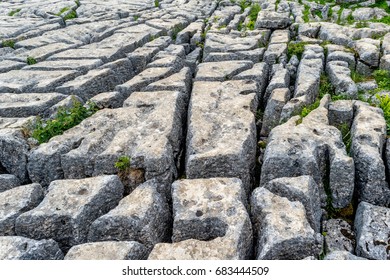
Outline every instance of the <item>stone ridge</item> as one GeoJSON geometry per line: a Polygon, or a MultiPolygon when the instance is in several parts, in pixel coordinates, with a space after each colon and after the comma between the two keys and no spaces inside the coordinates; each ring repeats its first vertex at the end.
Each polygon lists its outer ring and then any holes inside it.
{"type": "Polygon", "coordinates": [[[390,49],[389,2],[354,0],[321,1],[309,0],[129,0],[125,1],[71,0],[22,0],[0,2],[0,259],[39,260],[175,260],[248,259],[271,260],[293,259],[358,260],[390,260],[390,107],[390,49]]]}

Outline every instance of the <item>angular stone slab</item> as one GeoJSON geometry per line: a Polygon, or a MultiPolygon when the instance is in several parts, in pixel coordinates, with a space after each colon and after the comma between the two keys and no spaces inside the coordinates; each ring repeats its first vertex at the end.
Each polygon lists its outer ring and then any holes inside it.
{"type": "Polygon", "coordinates": [[[69,250],[64,259],[67,260],[145,260],[148,255],[148,250],[141,244],[135,241],[125,242],[106,241],[104,242],[87,243],[83,244],[74,246],[69,250]]]}
{"type": "Polygon", "coordinates": [[[390,209],[385,207],[375,206],[366,202],[361,202],[358,207],[355,218],[355,223],[354,223],[356,235],[356,252],[358,256],[364,257],[369,259],[384,260],[390,260],[390,209]]]}
{"type": "Polygon", "coordinates": [[[196,81],[218,81],[222,82],[230,79],[234,76],[240,73],[253,67],[253,61],[224,61],[222,62],[212,62],[202,63],[198,66],[198,70],[196,76],[196,81]]]}
{"type": "Polygon", "coordinates": [[[351,154],[354,158],[356,174],[356,183],[359,199],[359,201],[365,201],[376,205],[385,206],[390,206],[390,190],[386,178],[385,164],[382,158],[383,151],[386,139],[386,123],[381,109],[373,107],[365,103],[359,102],[355,102],[354,107],[354,118],[351,130],[352,143],[351,146],[351,154]]]}
{"type": "Polygon", "coordinates": [[[242,180],[245,190],[249,193],[255,163],[256,145],[256,130],[254,113],[258,105],[256,91],[256,82],[247,80],[220,82],[195,82],[189,107],[187,140],[186,173],[187,178],[237,177],[242,180]]]}
{"type": "Polygon", "coordinates": [[[272,92],[268,100],[264,113],[262,125],[260,135],[263,136],[268,136],[272,129],[278,125],[279,125],[281,113],[284,106],[290,98],[291,94],[288,88],[275,88],[272,92]]]}
{"type": "Polygon", "coordinates": [[[279,65],[275,65],[274,64],[272,77],[266,89],[263,99],[263,104],[267,104],[269,98],[271,94],[275,89],[280,88],[288,88],[290,83],[290,76],[288,70],[284,68],[285,67],[281,64],[277,64],[279,65]]]}
{"type": "Polygon", "coordinates": [[[348,67],[348,63],[341,61],[334,61],[327,63],[326,71],[332,84],[335,88],[335,93],[338,95],[344,95],[353,99],[357,97],[358,90],[356,85],[350,76],[351,76],[351,72],[348,67]]]}
{"type": "Polygon", "coordinates": [[[16,221],[16,234],[36,239],[53,239],[59,242],[60,246],[66,250],[75,245],[87,242],[88,229],[93,221],[116,206],[123,195],[123,186],[118,177],[114,175],[109,176],[103,176],[77,180],[59,180],[51,183],[44,199],[36,208],[19,216],[16,221]]]}
{"type": "Polygon", "coordinates": [[[120,241],[138,241],[148,248],[152,248],[156,244],[162,242],[168,242],[170,238],[171,214],[167,203],[161,193],[158,192],[159,186],[155,180],[149,180],[138,187],[127,196],[119,202],[118,206],[92,223],[87,239],[91,242],[111,240],[120,241]]]}
{"type": "Polygon", "coordinates": [[[283,29],[287,27],[291,24],[291,20],[288,12],[286,13],[281,13],[275,12],[268,10],[261,10],[258,15],[256,23],[256,28],[277,29],[283,29]]]}
{"type": "MultiPolygon", "coordinates": [[[[159,178],[168,187],[177,174],[176,160],[179,156],[183,139],[182,130],[182,125],[187,104],[188,96],[183,93],[164,91],[159,92],[141,92],[133,93],[125,102],[125,108],[111,109],[104,109],[85,120],[79,125],[67,131],[62,135],[54,137],[46,144],[41,145],[30,154],[28,167],[31,180],[35,182],[39,182],[46,187],[51,181],[63,178],[81,178],[106,174],[115,174],[119,171],[113,166],[120,156],[129,156],[131,160],[131,167],[145,171],[145,180],[159,178]]],[[[165,193],[170,193],[167,188],[165,193]]]]}
{"type": "Polygon", "coordinates": [[[355,244],[356,246],[355,234],[352,230],[351,226],[345,221],[341,219],[331,219],[324,222],[323,228],[323,232],[326,232],[325,239],[325,252],[329,253],[336,251],[346,251],[352,254],[355,252],[355,244]]]}
{"type": "Polygon", "coordinates": [[[278,63],[282,63],[286,58],[287,60],[287,44],[285,43],[282,43],[278,44],[273,44],[269,45],[266,51],[265,51],[263,60],[268,64],[270,65],[278,63]]]}
{"type": "Polygon", "coordinates": [[[0,163],[2,168],[5,169],[3,172],[8,173],[14,175],[18,178],[21,183],[25,183],[29,182],[29,179],[27,171],[27,157],[29,153],[29,146],[23,132],[25,127],[33,122],[33,117],[29,118],[0,118],[0,163]]]}
{"type": "Polygon", "coordinates": [[[184,67],[177,73],[173,74],[168,77],[152,83],[147,86],[144,90],[147,91],[163,91],[161,90],[178,91],[183,92],[189,94],[191,90],[192,82],[192,72],[189,67],[184,67]]]}
{"type": "Polygon", "coordinates": [[[325,205],[326,197],[323,183],[324,179],[329,180],[329,186],[331,194],[333,207],[338,208],[346,207],[351,201],[354,188],[354,173],[355,171],[353,159],[347,155],[340,131],[336,128],[329,125],[327,108],[329,100],[329,96],[325,96],[321,101],[320,106],[303,119],[301,124],[298,124],[299,117],[294,117],[285,123],[274,128],[269,135],[268,142],[265,152],[262,168],[260,185],[263,186],[273,179],[283,177],[294,177],[304,175],[310,175],[320,187],[321,204],[325,205]],[[329,167],[329,175],[325,172],[329,167]]]}
{"type": "Polygon", "coordinates": [[[0,117],[13,118],[20,118],[32,116],[43,115],[49,108],[62,100],[66,98],[66,96],[58,93],[44,93],[36,94],[32,93],[24,94],[19,94],[5,93],[0,95],[0,117]]]}
{"type": "Polygon", "coordinates": [[[130,80],[122,84],[115,87],[115,90],[127,97],[131,95],[134,92],[143,90],[147,86],[152,83],[162,79],[166,78],[175,73],[174,68],[172,67],[156,67],[154,68],[148,68],[143,71],[139,74],[130,80]]]}
{"type": "Polygon", "coordinates": [[[380,53],[380,41],[369,38],[365,38],[357,41],[356,40],[355,48],[359,55],[359,59],[363,61],[366,64],[373,67],[378,67],[379,63],[380,53]]]}
{"type": "Polygon", "coordinates": [[[15,235],[15,222],[17,217],[21,214],[30,210],[38,205],[43,199],[44,195],[42,187],[38,184],[32,184],[14,188],[10,190],[0,193],[0,235],[15,235]]]}
{"type": "Polygon", "coordinates": [[[277,259],[302,259],[309,256],[315,256],[320,254],[322,245],[322,240],[321,235],[313,230],[306,218],[306,214],[305,209],[302,203],[298,201],[289,201],[287,198],[276,195],[264,188],[260,187],[253,192],[251,199],[251,208],[252,218],[254,225],[254,231],[258,238],[258,242],[256,246],[256,259],[274,260],[277,259]]]}
{"type": "Polygon", "coordinates": [[[244,205],[246,204],[246,198],[244,189],[240,180],[236,178],[214,178],[210,179],[180,180],[175,182],[172,186],[173,216],[174,216],[172,244],[157,244],[149,256],[149,259],[169,259],[173,260],[190,259],[246,259],[251,255],[252,239],[252,230],[249,216],[244,205]]]}
{"type": "Polygon", "coordinates": [[[13,70],[6,73],[0,73],[0,93],[21,93],[34,92],[38,93],[45,92],[52,92],[58,86],[76,77],[78,73],[77,71],[68,70],[56,71],[37,71],[33,70],[29,71],[19,70],[13,70]]]}
{"type": "Polygon", "coordinates": [[[325,260],[368,260],[365,258],[358,257],[346,251],[332,251],[332,252],[326,255],[324,259],[325,260]]]}
{"type": "Polygon", "coordinates": [[[23,68],[23,70],[35,70],[45,71],[68,70],[74,70],[84,74],[89,71],[102,65],[104,63],[99,59],[86,59],[84,60],[69,60],[47,61],[43,61],[36,64],[30,65],[23,68]]]}
{"type": "Polygon", "coordinates": [[[297,201],[301,202],[305,209],[306,213],[306,217],[308,221],[311,226],[316,232],[320,232],[321,223],[320,225],[322,213],[320,200],[319,189],[317,185],[311,176],[301,176],[297,177],[285,177],[279,178],[272,180],[263,186],[273,193],[281,197],[285,197],[291,201],[297,201]]]}
{"type": "Polygon", "coordinates": [[[19,180],[15,175],[7,174],[0,174],[0,193],[16,187],[21,185],[20,181],[19,180]]]}
{"type": "Polygon", "coordinates": [[[0,236],[0,260],[60,260],[64,258],[64,256],[57,243],[53,240],[33,240],[28,238],[16,236],[0,236]]]}

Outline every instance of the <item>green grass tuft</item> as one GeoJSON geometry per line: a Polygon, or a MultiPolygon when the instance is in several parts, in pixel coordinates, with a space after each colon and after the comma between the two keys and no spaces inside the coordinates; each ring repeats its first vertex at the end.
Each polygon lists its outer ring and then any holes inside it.
{"type": "Polygon", "coordinates": [[[252,3],[251,1],[247,0],[240,0],[239,5],[241,9],[241,12],[244,12],[246,8],[250,6],[252,3]]]}
{"type": "Polygon", "coordinates": [[[2,47],[6,47],[15,48],[15,41],[13,40],[6,40],[2,42],[2,47]]]}
{"type": "Polygon", "coordinates": [[[306,117],[309,113],[319,107],[320,103],[320,101],[318,98],[314,103],[303,108],[301,112],[300,113],[300,117],[302,118],[306,117]]]}
{"type": "Polygon", "coordinates": [[[310,16],[309,18],[310,12],[310,8],[309,6],[305,4],[304,7],[303,15],[302,18],[304,21],[306,23],[310,21],[310,16]]]}
{"type": "Polygon", "coordinates": [[[159,0],[155,0],[154,2],[154,6],[157,7],[161,6],[160,5],[159,0]]]}
{"type": "Polygon", "coordinates": [[[62,19],[66,20],[64,21],[72,19],[77,18],[77,12],[73,10],[70,12],[62,19]]]}
{"type": "Polygon", "coordinates": [[[381,95],[377,94],[376,97],[379,101],[379,108],[381,108],[383,112],[386,123],[387,129],[387,135],[390,135],[390,96],[388,95],[381,95]]]}
{"type": "Polygon", "coordinates": [[[28,56],[26,61],[28,65],[33,65],[37,63],[37,60],[33,57],[28,56]]]}
{"type": "Polygon", "coordinates": [[[256,21],[259,13],[261,9],[260,5],[256,3],[257,4],[252,5],[248,16],[249,16],[249,21],[246,27],[250,30],[254,30],[256,21]]]}
{"type": "Polygon", "coordinates": [[[13,16],[20,12],[21,9],[20,8],[15,10],[14,10],[8,13],[8,16],[13,16]]]}
{"type": "Polygon", "coordinates": [[[126,156],[122,156],[120,157],[119,157],[117,161],[116,161],[114,166],[119,170],[122,171],[128,170],[126,169],[130,168],[130,157],[126,156]]]}
{"type": "Polygon", "coordinates": [[[288,45],[287,53],[288,55],[288,59],[289,59],[294,55],[296,55],[298,58],[300,60],[304,51],[305,45],[309,44],[306,42],[299,42],[293,43],[295,42],[290,42],[288,45]]]}
{"type": "Polygon", "coordinates": [[[73,105],[71,108],[67,108],[63,107],[59,109],[54,119],[45,121],[38,119],[38,120],[33,129],[31,136],[37,140],[40,144],[48,142],[54,136],[62,134],[65,131],[79,124],[83,120],[92,115],[98,110],[97,106],[93,103],[89,103],[85,106],[77,100],[73,98],[73,105]]]}

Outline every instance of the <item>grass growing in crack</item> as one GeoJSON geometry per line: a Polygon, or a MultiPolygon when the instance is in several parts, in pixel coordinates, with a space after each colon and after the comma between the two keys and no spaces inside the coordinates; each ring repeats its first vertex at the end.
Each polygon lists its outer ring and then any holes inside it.
{"type": "Polygon", "coordinates": [[[368,22],[364,21],[360,21],[355,24],[355,28],[365,28],[369,26],[368,22]]]}
{"type": "Polygon", "coordinates": [[[384,90],[390,90],[390,72],[386,70],[377,70],[373,72],[373,76],[378,85],[377,92],[384,90]]]}
{"type": "Polygon", "coordinates": [[[20,9],[13,10],[8,13],[8,16],[13,16],[20,12],[21,9],[19,8],[20,9]]]}
{"type": "Polygon", "coordinates": [[[296,55],[298,58],[300,60],[304,51],[305,45],[309,44],[306,42],[299,42],[295,43],[291,42],[288,45],[287,53],[288,55],[288,59],[289,59],[294,55],[296,55]]]}
{"type": "Polygon", "coordinates": [[[37,63],[37,60],[33,57],[28,56],[26,61],[28,65],[33,65],[37,63]]]}
{"type": "Polygon", "coordinates": [[[251,5],[252,3],[251,1],[247,0],[240,0],[239,5],[241,9],[241,13],[245,11],[245,9],[251,5]]]}
{"type": "Polygon", "coordinates": [[[390,16],[386,16],[380,19],[375,19],[369,21],[373,22],[377,22],[382,23],[389,25],[390,25],[390,16]]]}
{"type": "Polygon", "coordinates": [[[64,13],[70,10],[70,8],[69,7],[65,7],[63,8],[55,15],[60,16],[64,13]]]}
{"type": "Polygon", "coordinates": [[[249,21],[246,27],[250,30],[254,30],[256,21],[259,13],[261,9],[260,5],[256,3],[257,4],[252,5],[248,16],[249,17],[249,21]]]}
{"type": "Polygon", "coordinates": [[[155,0],[154,2],[154,6],[157,7],[161,6],[160,5],[159,0],[155,0]]]}
{"type": "Polygon", "coordinates": [[[304,7],[303,15],[302,18],[304,21],[306,23],[310,21],[309,14],[310,16],[310,8],[309,6],[305,4],[304,7]]]}
{"type": "Polygon", "coordinates": [[[320,99],[317,99],[314,103],[306,106],[301,110],[300,114],[299,114],[301,118],[302,118],[306,117],[309,113],[319,107],[320,103],[320,99]]]}
{"type": "Polygon", "coordinates": [[[72,19],[77,18],[77,12],[73,10],[70,12],[62,19],[66,20],[64,21],[72,19]]]}
{"type": "Polygon", "coordinates": [[[83,104],[77,100],[73,98],[73,105],[71,108],[67,108],[63,107],[59,109],[54,119],[45,121],[41,119],[38,119],[32,132],[31,136],[37,140],[40,144],[48,142],[54,136],[62,134],[65,131],[77,125],[82,121],[92,115],[98,110],[97,106],[93,103],[88,103],[87,106],[83,106],[83,104]]]}
{"type": "Polygon", "coordinates": [[[129,167],[130,169],[130,161],[131,161],[130,157],[126,156],[120,156],[116,162],[115,162],[114,166],[120,171],[126,171],[129,167]]]}
{"type": "Polygon", "coordinates": [[[326,74],[321,74],[320,79],[319,94],[319,98],[321,98],[328,94],[332,97],[334,96],[334,92],[335,92],[334,88],[326,74]]]}
{"type": "Polygon", "coordinates": [[[374,1],[376,2],[368,7],[376,8],[374,7],[383,9],[388,13],[390,13],[390,9],[389,5],[388,5],[386,0],[376,0],[374,1]]]}
{"type": "Polygon", "coordinates": [[[341,125],[337,127],[340,131],[342,135],[342,139],[345,145],[346,149],[348,155],[350,155],[350,153],[352,141],[351,133],[350,128],[348,124],[341,124],[341,125]]]}
{"type": "Polygon", "coordinates": [[[377,94],[376,97],[379,101],[378,107],[382,109],[386,123],[387,133],[387,135],[390,135],[390,96],[386,95],[381,95],[377,94]]]}
{"type": "Polygon", "coordinates": [[[6,47],[15,48],[15,41],[13,40],[6,40],[2,42],[2,47],[6,47]]]}
{"type": "Polygon", "coordinates": [[[363,82],[369,80],[369,77],[367,77],[363,75],[362,75],[356,71],[355,70],[351,70],[351,77],[354,82],[357,83],[363,82]]]}

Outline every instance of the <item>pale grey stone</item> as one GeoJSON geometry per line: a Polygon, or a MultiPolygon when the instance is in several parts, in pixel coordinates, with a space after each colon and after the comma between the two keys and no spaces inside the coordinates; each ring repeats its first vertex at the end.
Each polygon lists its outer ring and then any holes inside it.
{"type": "Polygon", "coordinates": [[[3,260],[59,260],[65,258],[57,243],[53,240],[33,240],[28,238],[16,236],[0,236],[0,259],[3,260]]]}
{"type": "Polygon", "coordinates": [[[23,213],[28,211],[37,206],[43,199],[44,195],[42,187],[38,184],[30,184],[32,185],[19,186],[6,191],[0,193],[0,236],[9,235],[15,235],[15,222],[17,217],[23,213]]]}
{"type": "Polygon", "coordinates": [[[358,207],[356,214],[354,223],[356,235],[356,252],[358,256],[370,259],[383,260],[390,260],[390,242],[389,238],[390,234],[390,230],[389,226],[390,222],[390,209],[385,207],[375,206],[366,202],[361,202],[358,207]]]}
{"type": "Polygon", "coordinates": [[[328,109],[329,111],[329,124],[335,126],[335,127],[339,127],[342,125],[346,125],[349,127],[351,127],[354,115],[353,105],[353,101],[349,100],[336,100],[338,101],[331,102],[328,109]]]}
{"type": "Polygon", "coordinates": [[[269,45],[266,51],[265,51],[263,60],[268,64],[272,64],[281,63],[285,58],[287,54],[287,44],[285,43],[281,43],[279,44],[273,44],[269,45]]]}
{"type": "Polygon", "coordinates": [[[24,213],[16,219],[15,232],[19,235],[36,239],[53,239],[59,242],[60,246],[66,250],[75,245],[86,242],[89,228],[93,221],[100,216],[106,213],[117,205],[123,194],[123,186],[118,177],[114,175],[109,176],[103,176],[77,180],[60,180],[52,182],[48,188],[48,192],[43,200],[37,207],[30,211],[24,213]]]}
{"type": "Polygon", "coordinates": [[[121,94],[118,92],[113,91],[115,92],[106,92],[96,95],[89,100],[94,103],[99,109],[108,108],[117,108],[122,107],[125,97],[121,94]]]}
{"type": "Polygon", "coordinates": [[[153,180],[149,180],[138,187],[127,196],[120,201],[118,206],[93,222],[90,228],[88,236],[88,241],[92,242],[112,240],[119,241],[138,241],[148,248],[152,248],[155,244],[170,241],[170,232],[171,216],[168,205],[161,193],[158,192],[159,187],[157,182],[153,180]]]}
{"type": "Polygon", "coordinates": [[[365,258],[358,257],[346,251],[332,251],[332,252],[326,255],[324,259],[325,260],[368,260],[365,258]]]}
{"type": "Polygon", "coordinates": [[[0,193],[16,187],[21,185],[19,180],[15,175],[9,174],[0,174],[0,193]]]}
{"type": "Polygon", "coordinates": [[[261,10],[258,15],[256,23],[256,28],[278,29],[282,29],[286,28],[291,24],[291,20],[288,12],[281,13],[275,12],[268,10],[261,10]]]}
{"type": "Polygon", "coordinates": [[[330,81],[335,88],[335,95],[344,95],[352,99],[357,98],[358,89],[355,83],[351,77],[351,71],[348,67],[348,63],[343,61],[332,61],[327,64],[326,69],[326,73],[327,73],[330,81]]]}
{"type": "Polygon", "coordinates": [[[265,107],[260,136],[267,136],[273,128],[279,125],[281,113],[284,106],[290,98],[291,94],[288,88],[278,88],[273,90],[267,102],[266,109],[265,107]]]}
{"type": "Polygon", "coordinates": [[[269,135],[268,142],[265,152],[262,168],[260,185],[263,186],[273,179],[283,177],[294,177],[304,175],[311,175],[320,188],[321,203],[324,205],[326,199],[323,181],[327,177],[331,194],[333,207],[338,208],[346,207],[351,201],[354,188],[354,163],[352,158],[347,155],[340,131],[336,128],[329,125],[327,108],[329,100],[328,94],[322,99],[318,108],[314,110],[307,116],[303,119],[301,124],[296,123],[300,118],[297,116],[290,119],[285,123],[274,128],[269,135]],[[325,171],[329,169],[329,174],[325,171]]]}
{"type": "Polygon", "coordinates": [[[222,62],[208,62],[199,64],[198,67],[196,76],[195,81],[217,81],[221,82],[232,79],[232,77],[240,73],[253,67],[253,61],[224,61],[222,62]]]}
{"type": "Polygon", "coordinates": [[[19,94],[5,93],[0,95],[0,117],[13,118],[18,118],[41,115],[44,115],[49,108],[58,103],[62,100],[66,98],[66,96],[58,93],[43,93],[37,94],[33,93],[19,94]]]}
{"type": "Polygon", "coordinates": [[[67,260],[145,260],[148,254],[148,250],[141,244],[134,241],[126,242],[106,241],[102,242],[87,243],[79,245],[74,246],[69,250],[64,259],[67,260]]]}
{"type": "Polygon", "coordinates": [[[249,193],[255,164],[256,138],[255,113],[258,105],[255,82],[247,80],[235,80],[224,82],[195,82],[189,107],[187,139],[186,170],[187,178],[234,177],[238,177],[243,181],[244,189],[249,193]]]}
{"type": "Polygon", "coordinates": [[[363,102],[355,102],[354,107],[354,119],[351,131],[352,138],[351,153],[354,159],[356,174],[356,184],[359,200],[371,203],[376,205],[387,206],[390,204],[390,189],[386,181],[385,166],[382,156],[386,139],[386,123],[381,109],[373,107],[363,102]]]}
{"type": "Polygon", "coordinates": [[[324,222],[323,227],[323,232],[326,233],[325,238],[325,252],[329,253],[336,251],[346,251],[352,254],[354,254],[356,242],[355,238],[355,234],[352,229],[350,225],[345,221],[341,219],[331,219],[324,222]]]}
{"type": "Polygon", "coordinates": [[[272,193],[265,188],[259,187],[253,192],[251,198],[251,211],[253,219],[254,231],[257,237],[256,252],[256,259],[260,260],[287,259],[302,259],[309,256],[320,254],[322,247],[322,240],[321,235],[313,230],[307,220],[304,205],[299,201],[290,201],[286,198],[272,193]]]}
{"type": "Polygon", "coordinates": [[[162,243],[156,245],[149,256],[151,260],[161,259],[182,260],[217,259],[221,260],[234,259],[246,259],[250,256],[252,248],[252,228],[249,216],[244,205],[246,204],[245,192],[240,180],[236,178],[213,178],[209,179],[182,180],[174,182],[172,186],[173,214],[174,218],[172,244],[162,243]]]}

